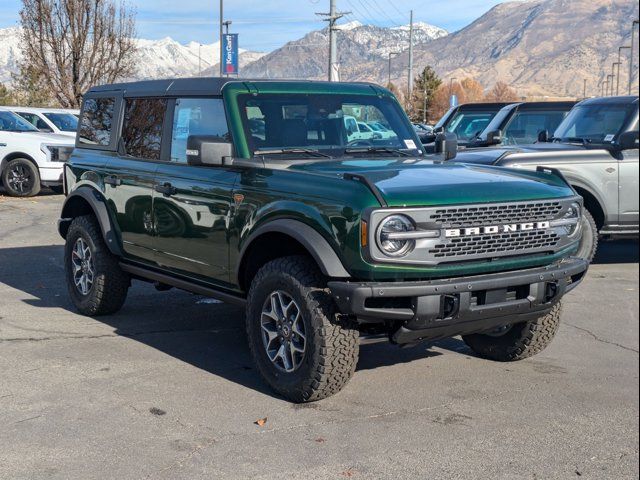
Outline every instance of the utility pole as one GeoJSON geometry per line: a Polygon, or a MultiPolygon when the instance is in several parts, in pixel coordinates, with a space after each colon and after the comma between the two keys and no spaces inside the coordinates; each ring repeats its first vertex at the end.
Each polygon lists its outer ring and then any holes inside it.
{"type": "Polygon", "coordinates": [[[612,75],[611,92],[611,96],[614,96],[614,80],[616,77],[616,68],[617,66],[618,75],[619,77],[620,67],[620,62],[613,62],[612,65],[612,75]]]}
{"type": "Polygon", "coordinates": [[[628,91],[628,95],[631,95],[632,83],[633,79],[634,65],[635,31],[635,26],[640,22],[637,20],[632,21],[631,42],[630,54],[629,67],[629,72],[628,91]]]}
{"type": "Polygon", "coordinates": [[[409,42],[409,48],[408,85],[408,96],[407,98],[410,105],[411,99],[413,91],[413,69],[414,65],[413,50],[414,28],[413,21],[413,9],[410,12],[410,19],[409,42]]]}
{"type": "Polygon", "coordinates": [[[219,43],[220,41],[219,50],[219,69],[220,77],[224,77],[224,67],[223,63],[224,53],[223,38],[224,16],[224,6],[223,4],[224,0],[219,0],[219,43]]]}
{"type": "Polygon", "coordinates": [[[427,87],[426,76],[424,76],[423,79],[423,88],[424,86],[423,95],[423,124],[427,125],[427,87]]]}
{"type": "Polygon", "coordinates": [[[336,0],[330,0],[330,11],[328,14],[324,13],[315,14],[326,18],[325,19],[329,24],[328,31],[329,29],[329,63],[328,80],[332,82],[339,81],[339,68],[337,46],[337,34],[338,30],[337,25],[337,21],[345,15],[352,13],[350,12],[337,12],[336,0]]]}
{"type": "Polygon", "coordinates": [[[399,52],[389,52],[388,57],[388,82],[387,86],[388,88],[391,84],[391,63],[392,57],[397,56],[401,53],[399,52]]]}

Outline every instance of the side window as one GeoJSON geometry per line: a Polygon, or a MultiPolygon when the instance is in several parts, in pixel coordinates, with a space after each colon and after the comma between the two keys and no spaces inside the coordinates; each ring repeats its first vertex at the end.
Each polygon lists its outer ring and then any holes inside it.
{"type": "Polygon", "coordinates": [[[160,158],[163,124],[167,103],[167,99],[146,98],[142,99],[127,99],[125,103],[124,121],[122,131],[122,137],[125,153],[131,157],[155,160],[159,160],[160,158]]]}
{"type": "Polygon", "coordinates": [[[78,142],[80,144],[98,146],[109,146],[111,141],[112,126],[115,102],[115,98],[89,98],[84,101],[83,110],[81,114],[78,142]]]}
{"type": "Polygon", "coordinates": [[[230,137],[222,99],[214,98],[184,98],[176,100],[173,119],[171,151],[171,162],[187,163],[187,141],[190,136],[214,136],[229,142],[230,137]]]}

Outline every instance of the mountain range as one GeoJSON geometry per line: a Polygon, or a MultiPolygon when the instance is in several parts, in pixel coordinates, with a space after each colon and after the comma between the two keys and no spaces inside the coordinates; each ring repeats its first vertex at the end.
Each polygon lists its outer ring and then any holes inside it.
{"type": "MultiPolygon", "coordinates": [[[[450,33],[441,28],[424,23],[415,24],[414,40],[414,75],[430,64],[445,81],[473,76],[489,89],[498,79],[507,82],[523,97],[581,97],[586,80],[588,95],[600,94],[600,84],[611,70],[611,63],[617,59],[618,46],[630,43],[631,21],[638,18],[638,3],[632,0],[526,0],[506,2],[498,5],[461,30],[450,33]]],[[[341,79],[373,81],[384,85],[387,81],[389,53],[399,53],[391,62],[391,80],[401,88],[407,84],[409,35],[409,26],[388,28],[352,22],[341,25],[338,34],[338,47],[341,79]]],[[[253,78],[281,78],[326,79],[328,67],[328,32],[327,28],[311,32],[271,52],[240,51],[241,76],[253,78]]],[[[216,74],[219,56],[218,43],[203,45],[193,42],[183,45],[169,38],[158,40],[138,40],[137,78],[181,77],[216,74]]],[[[0,82],[9,83],[21,54],[19,30],[15,28],[0,29],[0,82]]],[[[621,70],[622,85],[626,86],[628,63],[624,61],[621,70]]],[[[634,78],[636,92],[638,80],[634,78]]]]}

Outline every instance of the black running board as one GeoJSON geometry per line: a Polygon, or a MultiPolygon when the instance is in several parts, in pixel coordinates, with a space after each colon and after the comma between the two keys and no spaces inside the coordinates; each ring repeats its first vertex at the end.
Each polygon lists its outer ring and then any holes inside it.
{"type": "Polygon", "coordinates": [[[232,294],[225,293],[215,289],[187,280],[172,276],[146,268],[126,263],[120,262],[120,269],[134,276],[172,286],[176,288],[216,299],[226,303],[242,306],[246,306],[246,299],[232,294]]]}

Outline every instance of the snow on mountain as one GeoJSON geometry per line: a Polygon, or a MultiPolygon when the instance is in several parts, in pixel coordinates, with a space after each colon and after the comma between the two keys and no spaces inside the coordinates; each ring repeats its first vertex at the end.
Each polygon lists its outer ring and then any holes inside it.
{"type": "MultiPolygon", "coordinates": [[[[219,42],[202,45],[194,41],[184,45],[168,37],[158,40],[136,39],[138,50],[136,64],[138,69],[134,79],[145,79],[196,76],[209,70],[219,63],[219,42]]],[[[18,63],[22,56],[20,45],[20,30],[17,26],[0,30],[0,83],[10,83],[12,74],[18,71],[18,63]]],[[[263,54],[259,52],[254,52],[240,49],[240,67],[259,59],[263,54]]]]}

